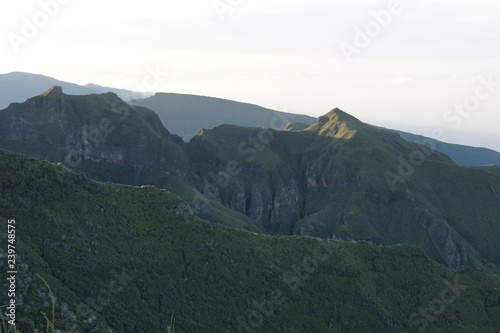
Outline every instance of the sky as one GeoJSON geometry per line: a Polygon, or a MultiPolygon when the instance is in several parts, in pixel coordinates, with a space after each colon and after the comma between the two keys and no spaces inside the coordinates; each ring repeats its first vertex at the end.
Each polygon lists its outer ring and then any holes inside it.
{"type": "Polygon", "coordinates": [[[337,107],[368,123],[407,131],[450,142],[492,148],[500,152],[500,3],[496,0],[183,0],[101,1],[93,0],[25,0],[0,4],[0,73],[19,71],[46,75],[65,81],[81,84],[89,83],[141,91],[158,91],[212,96],[256,104],[281,111],[320,116],[337,107]]]}

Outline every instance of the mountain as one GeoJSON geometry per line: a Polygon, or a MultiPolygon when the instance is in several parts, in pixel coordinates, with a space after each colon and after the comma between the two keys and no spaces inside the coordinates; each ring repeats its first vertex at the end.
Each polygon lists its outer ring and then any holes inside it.
{"type": "Polygon", "coordinates": [[[463,166],[478,166],[494,164],[500,164],[500,152],[485,148],[472,147],[468,146],[448,143],[418,135],[408,133],[400,131],[393,130],[403,138],[409,141],[423,144],[447,155],[456,163],[463,166]]]}
{"type": "Polygon", "coordinates": [[[169,188],[187,200],[197,197],[197,202],[204,203],[199,212],[209,220],[254,231],[263,231],[262,227],[256,222],[213,201],[208,200],[188,182],[193,173],[186,155],[181,147],[182,139],[168,132],[153,111],[143,108],[129,105],[112,93],[88,95],[64,95],[61,87],[53,87],[44,93],[29,99],[24,103],[13,103],[6,109],[0,111],[0,146],[5,149],[56,162],[61,162],[76,171],[85,172],[88,176],[102,181],[135,185],[152,185],[169,188]]]}
{"type": "MultiPolygon", "coordinates": [[[[181,136],[185,141],[189,141],[200,128],[210,128],[223,124],[232,124],[244,126],[262,126],[277,129],[283,129],[290,123],[288,130],[301,130],[313,124],[316,119],[308,116],[281,112],[249,104],[209,97],[168,93],[158,93],[150,97],[151,93],[133,91],[91,84],[83,86],[54,79],[43,75],[18,72],[0,74],[0,109],[6,107],[13,102],[21,102],[53,86],[61,86],[67,94],[81,95],[112,92],[122,99],[133,105],[144,106],[158,113],[162,122],[174,133],[181,136]]],[[[408,141],[424,144],[449,156],[455,163],[465,166],[477,166],[493,164],[500,164],[500,153],[493,150],[446,143],[422,136],[396,130],[392,130],[408,141]]]]}
{"type": "Polygon", "coordinates": [[[411,244],[423,248],[429,257],[451,268],[474,267],[500,274],[500,244],[497,240],[500,230],[500,196],[500,175],[470,168],[457,166],[450,158],[423,145],[408,142],[395,133],[365,124],[338,108],[317,119],[314,125],[299,131],[283,131],[260,127],[245,127],[227,124],[201,130],[187,144],[163,127],[157,115],[148,109],[128,105],[112,94],[81,96],[64,95],[60,88],[54,88],[46,93],[0,111],[0,147],[54,162],[63,162],[69,167],[96,180],[134,185],[152,185],[169,190],[186,201],[200,218],[256,232],[286,235],[303,235],[342,240],[363,240],[379,245],[411,244]]]}
{"type": "Polygon", "coordinates": [[[156,112],[165,126],[169,128],[174,133],[181,136],[185,141],[189,141],[197,132],[201,128],[211,128],[223,124],[233,124],[243,126],[260,126],[278,129],[284,129],[289,122],[302,122],[311,125],[315,122],[315,118],[303,115],[281,112],[246,103],[242,103],[223,99],[202,96],[168,93],[157,93],[153,96],[145,99],[138,99],[128,102],[131,104],[148,108],[156,112]]]}
{"type": "MultiPolygon", "coordinates": [[[[476,270],[450,270],[432,261],[418,247],[402,245],[381,248],[365,242],[348,242],[301,237],[262,235],[209,223],[194,216],[185,202],[167,191],[148,186],[138,187],[96,182],[63,166],[0,150],[0,215],[2,238],[6,238],[7,225],[15,226],[16,265],[16,321],[19,332],[51,331],[70,332],[165,332],[173,313],[176,319],[175,332],[371,332],[427,331],[432,332],[496,332],[500,324],[500,279],[476,270]]],[[[7,269],[1,269],[1,295],[8,295],[7,269]]],[[[6,247],[2,247],[0,257],[7,257],[6,247]]]]}
{"type": "MultiPolygon", "coordinates": [[[[401,131],[379,127],[379,128],[395,132],[401,136],[405,140],[416,143],[425,145],[433,150],[443,153],[451,158],[456,164],[464,166],[484,166],[492,164],[500,164],[500,153],[490,149],[447,143],[420,135],[413,134],[401,131]]],[[[297,131],[305,129],[309,126],[308,125],[300,122],[295,122],[288,124],[285,128],[286,131],[297,131]]]]}
{"type": "MultiPolygon", "coordinates": [[[[169,93],[156,93],[155,95],[144,99],[130,100],[130,104],[148,108],[156,112],[165,126],[169,128],[172,132],[182,137],[185,141],[189,141],[200,128],[211,128],[224,124],[231,124],[243,126],[269,127],[276,129],[284,129],[292,131],[301,130],[315,123],[315,118],[309,116],[287,113],[264,108],[255,105],[210,97],[169,93]]],[[[455,163],[465,166],[477,166],[493,164],[500,164],[500,153],[490,149],[473,147],[448,143],[418,135],[390,129],[408,141],[423,144],[449,156],[455,163]]]]}
{"type": "Polygon", "coordinates": [[[81,95],[110,92],[114,92],[123,99],[126,100],[147,96],[147,94],[120,89],[99,86],[91,84],[84,86],[58,80],[53,78],[38,74],[34,74],[19,72],[11,72],[13,73],[0,74],[0,110],[6,107],[13,102],[21,102],[46,90],[53,86],[61,86],[67,94],[81,95]]]}
{"type": "Polygon", "coordinates": [[[201,171],[198,186],[205,189],[204,194],[262,223],[270,233],[299,234],[327,238],[365,240],[378,244],[388,245],[400,243],[413,244],[424,248],[430,257],[454,268],[470,264],[499,273],[499,250],[495,238],[500,232],[500,199],[496,193],[500,185],[500,176],[455,165],[447,156],[403,139],[395,133],[364,124],[341,110],[337,109],[318,119],[316,124],[305,130],[295,132],[222,125],[210,130],[201,130],[186,147],[190,157],[201,171]]]}
{"type": "Polygon", "coordinates": [[[98,84],[86,84],[84,87],[90,88],[96,92],[101,93],[113,92],[114,93],[123,100],[128,101],[140,98],[145,98],[149,97],[154,93],[146,92],[130,91],[130,90],[115,88],[97,85],[98,84]]]}
{"type": "MultiPolygon", "coordinates": [[[[295,131],[304,129],[315,123],[315,118],[308,116],[275,111],[250,104],[209,97],[168,93],[158,93],[150,98],[131,100],[130,104],[148,108],[156,112],[165,126],[169,128],[172,132],[182,137],[185,141],[189,141],[200,128],[211,128],[224,124],[231,124],[245,126],[267,127],[295,131]]],[[[439,152],[446,154],[457,164],[465,166],[476,166],[492,164],[500,164],[500,153],[490,149],[473,147],[448,143],[418,135],[391,129],[407,141],[424,144],[439,152]]]]}

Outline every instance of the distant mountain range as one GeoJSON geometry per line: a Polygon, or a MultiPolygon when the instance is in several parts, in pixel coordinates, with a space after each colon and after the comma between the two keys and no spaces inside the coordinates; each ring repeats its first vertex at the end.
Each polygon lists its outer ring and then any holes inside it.
{"type": "MultiPolygon", "coordinates": [[[[304,129],[315,123],[316,119],[310,116],[281,112],[250,104],[209,97],[168,93],[158,93],[151,97],[129,101],[130,104],[149,108],[158,114],[163,124],[172,132],[182,137],[186,141],[190,141],[200,128],[211,128],[223,124],[231,124],[243,126],[269,127],[275,129],[283,129],[288,126],[290,130],[304,129]]],[[[447,155],[457,164],[465,166],[477,166],[493,164],[500,164],[500,153],[490,149],[473,147],[446,143],[419,135],[390,129],[398,134],[403,138],[411,142],[421,143],[447,155]]]]}
{"type": "MultiPolygon", "coordinates": [[[[41,75],[17,72],[0,75],[0,109],[6,107],[12,102],[21,102],[46,90],[53,86],[61,86],[67,94],[80,95],[113,92],[130,104],[149,108],[158,114],[164,126],[172,133],[181,136],[184,141],[188,141],[202,128],[211,128],[224,124],[231,124],[243,126],[269,127],[276,129],[283,129],[291,122],[290,130],[303,129],[315,123],[316,119],[308,116],[277,111],[250,104],[210,97],[169,93],[158,93],[150,97],[145,93],[136,92],[91,84],[83,86],[58,80],[41,75]]],[[[455,163],[465,166],[500,165],[500,153],[493,150],[446,143],[419,135],[412,134],[396,130],[392,130],[408,141],[425,144],[449,156],[455,163]]]]}
{"type": "Polygon", "coordinates": [[[158,93],[153,96],[145,99],[137,99],[129,102],[130,104],[148,108],[156,112],[165,126],[170,129],[174,133],[182,137],[185,141],[189,141],[201,128],[211,128],[223,124],[231,124],[243,126],[267,127],[275,129],[284,129],[289,122],[300,122],[310,125],[314,124],[316,119],[309,116],[276,111],[251,104],[232,101],[223,99],[201,96],[167,93],[158,93]]]}
{"type": "Polygon", "coordinates": [[[491,149],[474,147],[462,145],[446,143],[438,140],[432,139],[419,135],[412,134],[400,131],[392,130],[397,133],[403,138],[409,141],[423,144],[447,155],[456,163],[463,166],[479,166],[495,164],[500,166],[500,153],[491,149]]]}
{"type": "Polygon", "coordinates": [[[58,80],[44,75],[19,72],[14,72],[6,74],[0,74],[0,110],[6,107],[13,102],[22,102],[29,98],[38,94],[42,91],[44,91],[53,86],[61,86],[69,94],[80,95],[100,93],[110,92],[114,92],[124,100],[128,100],[145,97],[149,95],[145,93],[107,87],[103,87],[93,84],[89,84],[84,86],[58,80]]]}
{"type": "Polygon", "coordinates": [[[451,267],[472,266],[500,273],[500,244],[496,241],[500,231],[498,220],[500,213],[500,178],[498,174],[457,166],[447,156],[403,139],[396,133],[367,125],[337,108],[317,119],[315,124],[301,131],[282,131],[265,128],[225,125],[200,130],[190,142],[186,143],[163,127],[157,115],[149,109],[128,105],[112,93],[81,96],[65,95],[60,87],[54,87],[45,93],[0,111],[0,148],[55,162],[59,162],[96,180],[135,185],[152,185],[169,190],[186,200],[198,216],[211,221],[257,232],[288,235],[293,234],[348,240],[365,240],[379,245],[410,244],[422,247],[430,257],[451,267]]]}

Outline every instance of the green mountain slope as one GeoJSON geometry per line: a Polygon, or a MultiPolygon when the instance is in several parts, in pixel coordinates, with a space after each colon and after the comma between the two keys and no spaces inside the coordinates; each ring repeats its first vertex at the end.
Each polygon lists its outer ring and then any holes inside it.
{"type": "Polygon", "coordinates": [[[211,128],[223,124],[232,124],[244,126],[261,126],[282,129],[290,122],[295,121],[303,122],[312,125],[315,121],[314,117],[282,112],[264,108],[256,105],[209,97],[202,96],[166,93],[158,93],[153,96],[145,99],[130,100],[130,104],[146,107],[156,112],[159,116],[164,125],[174,133],[180,135],[185,141],[189,141],[197,132],[201,128],[211,128]]]}
{"type": "Polygon", "coordinates": [[[366,240],[374,243],[387,245],[401,243],[413,244],[424,248],[431,257],[453,268],[470,264],[499,273],[500,248],[494,239],[500,232],[500,201],[495,191],[500,187],[500,176],[457,166],[446,156],[400,138],[397,134],[367,125],[337,109],[318,119],[315,125],[299,132],[277,131],[261,128],[244,128],[227,125],[200,131],[187,148],[199,171],[199,187],[204,183],[205,195],[216,198],[233,209],[243,213],[262,223],[270,233],[311,235],[325,238],[366,240]]]}
{"type": "MultiPolygon", "coordinates": [[[[17,327],[21,332],[46,331],[42,311],[51,317],[51,302],[55,303],[55,328],[65,332],[160,332],[166,330],[171,312],[175,313],[177,332],[326,332],[330,329],[358,332],[475,332],[495,332],[500,324],[500,280],[476,270],[452,271],[430,260],[420,249],[410,246],[377,247],[366,243],[332,241],[303,237],[266,236],[207,223],[192,215],[189,206],[171,193],[151,187],[135,187],[94,182],[61,166],[0,150],[0,210],[2,248],[1,255],[5,257],[7,221],[15,218],[17,262],[17,327]],[[46,280],[51,289],[51,294],[37,274],[46,280]]],[[[2,295],[6,295],[6,272],[1,270],[2,295]]]]}

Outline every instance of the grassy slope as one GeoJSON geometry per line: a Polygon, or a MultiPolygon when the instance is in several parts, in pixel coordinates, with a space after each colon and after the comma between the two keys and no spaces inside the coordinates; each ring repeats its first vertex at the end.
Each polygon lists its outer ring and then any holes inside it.
{"type": "Polygon", "coordinates": [[[79,327],[84,332],[99,327],[121,332],[160,332],[166,328],[171,313],[176,312],[176,332],[245,332],[247,327],[256,332],[327,332],[329,327],[356,332],[390,332],[413,331],[425,324],[430,332],[494,332],[500,324],[499,280],[478,271],[451,271],[429,260],[420,249],[409,246],[377,247],[370,244],[321,240],[308,237],[265,236],[203,222],[181,208],[186,206],[180,199],[163,190],[99,183],[68,171],[64,167],[0,151],[1,230],[6,230],[6,219],[16,218],[18,264],[24,299],[18,310],[18,322],[26,327],[43,321],[38,311],[48,311],[49,299],[46,288],[34,276],[38,273],[46,278],[56,297],[56,322],[58,328],[79,327]],[[421,309],[424,315],[411,315],[421,309]],[[449,289],[450,283],[460,288],[449,289]],[[84,321],[95,315],[95,320],[84,321]]]}

